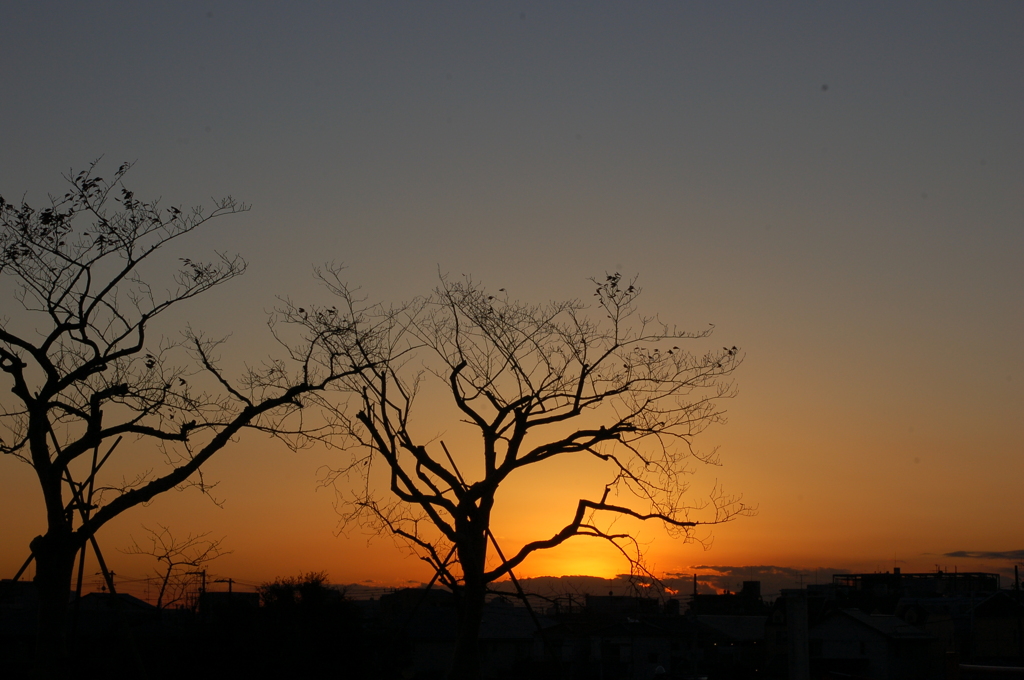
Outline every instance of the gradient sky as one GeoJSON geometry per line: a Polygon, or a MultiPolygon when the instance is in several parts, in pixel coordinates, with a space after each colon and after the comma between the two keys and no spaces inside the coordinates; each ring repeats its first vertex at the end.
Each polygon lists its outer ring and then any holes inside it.
{"type": "MultiPolygon", "coordinates": [[[[716,324],[715,342],[745,351],[729,423],[706,432],[702,443],[721,446],[723,467],[697,471],[694,493],[717,481],[759,506],[759,515],[715,529],[711,551],[669,540],[653,525],[641,531],[656,571],[684,573],[698,565],[777,565],[794,568],[1013,570],[1011,556],[952,557],[956,551],[1008,552],[1024,548],[1021,484],[1024,474],[1024,78],[1024,4],[1017,2],[705,3],[57,2],[5,3],[0,59],[1,195],[37,202],[64,189],[60,175],[102,156],[107,175],[123,160],[138,160],[128,182],[138,195],[191,206],[229,193],[254,205],[250,213],[223,221],[189,243],[189,254],[237,250],[251,263],[247,275],[189,306],[181,318],[214,335],[231,333],[231,357],[259,359],[272,351],[263,323],[278,294],[313,300],[312,265],[345,262],[350,281],[375,300],[398,301],[429,291],[440,272],[472,275],[525,301],[588,296],[588,277],[615,271],[640,274],[647,309],[688,328],[716,324]]],[[[335,582],[425,580],[430,572],[384,539],[333,536],[337,521],[329,491],[316,491],[317,469],[340,454],[321,450],[293,453],[251,436],[210,465],[222,509],[193,492],[171,493],[106,527],[99,537],[118,573],[142,575],[150,564],[118,553],[145,524],[224,536],[233,554],[215,563],[217,573],[253,582],[308,570],[327,570],[335,582]]],[[[0,460],[0,576],[11,577],[43,524],[42,508],[28,467],[0,460]]],[[[526,486],[496,530],[507,545],[549,532],[547,521],[571,501],[558,486],[526,486]]],[[[615,574],[626,568],[611,552],[584,540],[525,564],[522,575],[615,574]]],[[[13,308],[11,280],[4,280],[0,305],[13,308]]]]}

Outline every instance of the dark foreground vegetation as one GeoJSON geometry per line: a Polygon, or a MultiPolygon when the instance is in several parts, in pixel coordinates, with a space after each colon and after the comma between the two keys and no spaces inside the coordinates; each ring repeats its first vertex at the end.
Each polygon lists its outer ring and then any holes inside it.
{"type": "MultiPolygon", "coordinates": [[[[59,673],[66,678],[230,678],[379,677],[380,670],[369,662],[389,655],[376,653],[371,646],[381,641],[366,629],[359,607],[340,592],[316,580],[287,579],[263,586],[260,593],[205,593],[195,609],[158,609],[127,594],[92,593],[71,604],[73,633],[68,636],[70,660],[59,673]]],[[[4,660],[0,675],[9,678],[31,677],[38,674],[34,667],[35,629],[31,614],[32,584],[4,582],[3,616],[0,620],[0,656],[4,660]]]]}
{"type": "MultiPolygon", "coordinates": [[[[1024,621],[1024,600],[1019,589],[1000,589],[996,574],[896,574],[838,574],[830,584],[785,591],[771,604],[762,600],[759,581],[745,582],[741,592],[710,595],[693,593],[682,598],[577,594],[547,598],[528,596],[529,608],[510,594],[493,593],[484,609],[477,648],[481,663],[478,677],[495,680],[540,679],[606,680],[791,678],[795,680],[842,678],[967,680],[989,677],[996,667],[1002,677],[1024,674],[1024,647],[1020,635],[1024,621]]],[[[72,605],[76,626],[69,638],[71,653],[63,678],[262,678],[441,679],[451,674],[458,613],[450,590],[406,589],[371,600],[352,600],[326,582],[325,574],[312,573],[263,585],[257,593],[205,593],[195,609],[158,609],[128,595],[91,594],[72,605]]],[[[5,678],[33,677],[32,583],[3,582],[0,588],[0,671],[5,678]]]]}

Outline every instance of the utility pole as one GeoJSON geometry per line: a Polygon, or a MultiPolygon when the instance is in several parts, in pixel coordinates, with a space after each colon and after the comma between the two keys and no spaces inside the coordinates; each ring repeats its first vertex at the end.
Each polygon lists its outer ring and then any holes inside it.
{"type": "Polygon", "coordinates": [[[199,608],[200,606],[206,591],[207,579],[207,573],[205,569],[197,571],[184,572],[190,575],[199,575],[201,578],[201,583],[197,600],[196,607],[199,608]]]}
{"type": "Polygon", "coordinates": [[[227,579],[217,579],[212,582],[217,583],[228,583],[228,591],[229,597],[232,593],[233,579],[228,577],[227,579]]]}
{"type": "Polygon", "coordinates": [[[204,600],[205,600],[207,585],[207,573],[204,568],[201,572],[201,587],[199,603],[201,619],[205,621],[206,617],[206,609],[204,600]]]}
{"type": "Polygon", "coordinates": [[[1018,655],[1020,660],[1024,663],[1024,617],[1022,617],[1022,600],[1020,592],[1020,583],[1019,566],[1014,564],[1014,580],[1015,600],[1017,604],[1017,627],[1018,655]]]}
{"type": "Polygon", "coordinates": [[[104,568],[102,572],[97,572],[93,575],[100,575],[104,577],[104,583],[101,587],[101,590],[105,591],[109,590],[112,595],[116,595],[114,580],[116,572],[107,570],[104,568]]]}

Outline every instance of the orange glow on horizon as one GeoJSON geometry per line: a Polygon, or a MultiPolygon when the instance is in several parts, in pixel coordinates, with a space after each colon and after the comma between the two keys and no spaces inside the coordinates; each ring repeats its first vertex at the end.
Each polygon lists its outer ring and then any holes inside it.
{"type": "Polygon", "coordinates": [[[629,564],[609,546],[583,542],[574,543],[570,542],[556,549],[535,553],[524,564],[525,568],[516,569],[516,576],[520,578],[529,578],[543,576],[561,577],[566,576],[591,576],[610,579],[629,570],[629,564]]]}

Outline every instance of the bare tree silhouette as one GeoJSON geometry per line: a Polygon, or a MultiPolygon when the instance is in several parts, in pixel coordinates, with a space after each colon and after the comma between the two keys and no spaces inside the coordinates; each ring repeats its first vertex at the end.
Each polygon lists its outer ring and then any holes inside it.
{"type": "Polygon", "coordinates": [[[279,316],[271,319],[272,330],[287,356],[248,369],[233,383],[218,366],[216,342],[189,328],[173,329],[175,338],[154,334],[165,312],[243,274],[247,264],[238,256],[219,253],[210,261],[184,257],[168,262],[167,246],[216,220],[249,209],[231,197],[217,201],[212,210],[169,208],[139,200],[122,182],[131,164],[120,165],[110,182],[96,176],[95,162],[87,171],[65,175],[69,190],[40,210],[0,199],[0,272],[8,276],[21,307],[15,316],[0,320],[0,364],[9,397],[0,404],[0,452],[33,467],[45,505],[46,531],[31,542],[40,601],[37,661],[52,668],[65,650],[68,598],[75,554],[110,520],[166,491],[188,483],[207,491],[200,468],[247,428],[277,436],[298,447],[319,435],[316,418],[303,418],[304,399],[365,367],[348,364],[350,344],[360,345],[360,360],[371,355],[367,339],[373,332],[352,308],[345,322],[311,335],[279,316]]]}
{"type": "Polygon", "coordinates": [[[148,535],[148,540],[141,545],[132,537],[133,544],[122,552],[130,555],[149,556],[155,559],[158,564],[156,571],[160,582],[156,606],[161,609],[184,601],[188,590],[193,581],[188,572],[194,572],[216,559],[231,552],[222,549],[224,538],[212,540],[208,538],[209,532],[195,535],[189,534],[183,539],[176,538],[168,527],[161,525],[157,531],[143,526],[148,535]]]}
{"type": "MultiPolygon", "coordinates": [[[[362,397],[358,413],[336,412],[336,427],[345,434],[351,458],[327,476],[342,496],[344,523],[361,522],[404,539],[436,570],[437,578],[457,594],[459,624],[451,677],[470,678],[478,673],[477,638],[488,584],[509,575],[534,552],[558,546],[574,536],[596,537],[617,546],[635,569],[643,570],[640,547],[628,531],[614,529],[615,517],[660,521],[685,540],[695,540],[695,527],[725,522],[752,510],[716,486],[708,498],[694,504],[686,499],[689,460],[718,463],[716,453],[696,449],[693,439],[713,423],[723,421],[722,401],[734,393],[729,379],[741,360],[736,346],[695,354],[679,346],[707,339],[712,329],[687,332],[638,314],[639,286],[616,273],[595,281],[593,307],[576,300],[537,305],[513,301],[503,288],[493,296],[475,281],[443,278],[434,293],[407,306],[398,314],[382,308],[377,312],[391,321],[390,360],[351,374],[345,382],[362,397]],[[489,530],[499,488],[519,472],[568,455],[589,460],[609,476],[593,497],[578,498],[576,509],[559,531],[504,552],[489,530]],[[454,452],[440,439],[446,425],[422,419],[425,411],[435,415],[441,399],[450,404],[454,428],[469,426],[476,444],[453,444],[454,452]],[[386,492],[375,485],[375,479],[386,480],[386,492]],[[373,473],[382,464],[384,475],[373,473]]],[[[336,271],[328,269],[320,275],[348,305],[352,303],[336,271]]]]}

